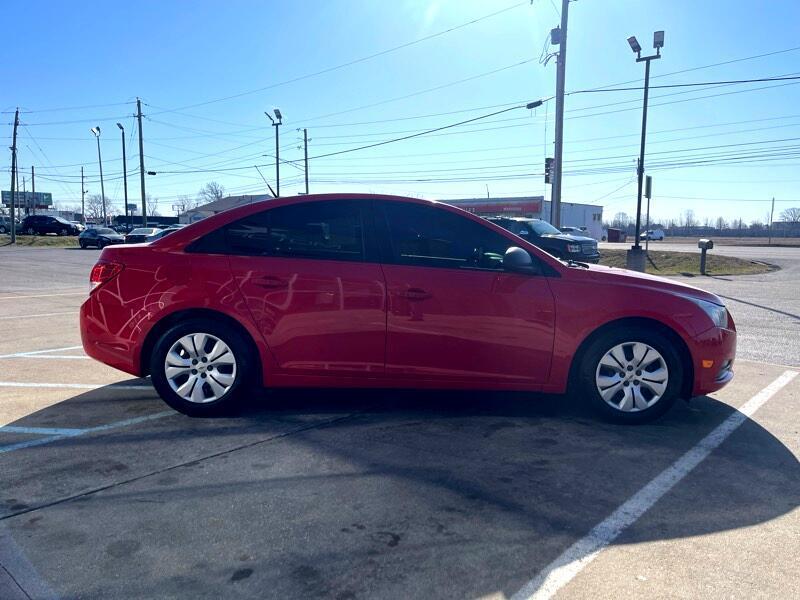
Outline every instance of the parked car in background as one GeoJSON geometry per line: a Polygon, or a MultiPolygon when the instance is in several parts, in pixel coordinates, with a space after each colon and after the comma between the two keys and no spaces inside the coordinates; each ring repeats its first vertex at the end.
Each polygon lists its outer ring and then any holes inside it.
{"type": "Polygon", "coordinates": [[[153,235],[161,231],[161,229],[152,227],[135,228],[125,236],[125,243],[128,244],[146,242],[148,237],[153,235]]]}
{"type": "Polygon", "coordinates": [[[21,224],[21,232],[30,235],[38,235],[55,234],[60,236],[73,235],[79,235],[80,231],[76,225],[65,219],[46,215],[31,215],[24,218],[21,224]]]}
{"type": "Polygon", "coordinates": [[[79,232],[83,232],[86,228],[80,221],[73,221],[75,220],[69,222],[75,225],[79,232]]]}
{"type": "Polygon", "coordinates": [[[650,230],[640,233],[640,239],[653,241],[664,240],[665,236],[665,232],[659,228],[655,230],[650,230]]]}
{"type": "MultiPolygon", "coordinates": [[[[10,216],[2,215],[0,218],[0,234],[10,233],[11,229],[11,220],[10,216]]],[[[20,230],[20,222],[16,219],[14,220],[15,226],[15,230],[18,231],[20,230]]]]}
{"type": "Polygon", "coordinates": [[[105,247],[90,276],[92,291],[80,310],[81,339],[87,355],[137,377],[148,375],[162,399],[178,411],[197,416],[219,414],[255,397],[253,387],[375,387],[510,390],[563,393],[570,389],[609,419],[629,423],[642,423],[663,414],[678,399],[717,391],[732,380],[736,341],[735,324],[719,296],[678,282],[626,270],[560,261],[525,239],[459,208],[425,200],[363,194],[331,194],[271,199],[221,212],[146,245],[105,247]]]}
{"type": "Polygon", "coordinates": [[[146,240],[147,242],[151,242],[161,238],[177,231],[186,226],[184,225],[173,225],[161,230],[154,234],[147,237],[146,240]]]}
{"type": "Polygon", "coordinates": [[[124,237],[111,228],[95,227],[84,230],[78,237],[78,242],[81,248],[86,248],[92,246],[103,249],[106,245],[120,244],[124,243],[124,237]]]}
{"type": "Polygon", "coordinates": [[[600,256],[597,241],[588,236],[563,233],[546,221],[520,217],[490,217],[488,220],[508,230],[558,258],[576,260],[592,263],[598,263],[600,256]]]}
{"type": "Polygon", "coordinates": [[[587,227],[583,226],[565,226],[558,229],[563,233],[579,235],[588,236],[588,231],[587,227]]]}

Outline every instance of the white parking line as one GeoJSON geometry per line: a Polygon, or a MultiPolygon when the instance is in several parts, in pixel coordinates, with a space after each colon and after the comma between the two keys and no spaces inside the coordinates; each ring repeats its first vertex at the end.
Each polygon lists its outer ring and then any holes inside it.
{"type": "Polygon", "coordinates": [[[53,297],[66,296],[84,295],[88,296],[88,290],[83,292],[60,293],[48,294],[25,295],[13,296],[0,296],[0,300],[22,299],[33,298],[53,297]]]}
{"type": "Polygon", "coordinates": [[[43,313],[28,315],[6,316],[0,317],[0,320],[6,320],[21,319],[44,317],[64,315],[76,315],[76,311],[72,310],[74,311],[60,312],[43,313]]]}
{"type": "Polygon", "coordinates": [[[681,457],[620,506],[608,517],[596,526],[583,538],[577,541],[513,596],[512,600],[532,599],[539,600],[550,599],[598,556],[600,552],[620,535],[623,531],[637,520],[719,446],[741,425],[772,397],[799,374],[795,371],[786,371],[754,396],[681,457]]]}
{"type": "Polygon", "coordinates": [[[68,351],[72,350],[81,349],[84,347],[80,346],[63,347],[34,351],[20,352],[9,354],[4,355],[0,355],[0,359],[10,358],[29,357],[56,352],[68,351]]]}
{"type": "Polygon", "coordinates": [[[40,435],[59,435],[63,436],[68,435],[75,435],[79,434],[83,431],[82,429],[66,428],[47,428],[31,427],[9,426],[0,427],[0,433],[14,433],[40,435]]]}
{"type": "MultiPolygon", "coordinates": [[[[128,419],[107,424],[83,429],[73,430],[64,430],[69,433],[53,434],[44,434],[48,437],[44,437],[8,445],[4,446],[0,446],[0,454],[31,447],[44,445],[69,438],[74,438],[88,434],[102,432],[110,430],[139,424],[145,422],[162,418],[167,416],[179,414],[171,410],[128,419]]],[[[2,427],[0,431],[8,430],[10,427],[2,427]]],[[[35,430],[39,428],[19,428],[35,430]]]]}
{"type": "Polygon", "coordinates": [[[86,356],[64,355],[31,355],[21,354],[19,355],[10,355],[0,356],[0,359],[53,359],[66,360],[90,360],[90,357],[86,356]]]}
{"type": "Polygon", "coordinates": [[[21,382],[0,381],[0,387],[37,388],[55,388],[92,390],[101,388],[105,388],[113,390],[144,390],[153,389],[150,385],[126,385],[104,384],[87,384],[65,383],[43,383],[21,382]]]}

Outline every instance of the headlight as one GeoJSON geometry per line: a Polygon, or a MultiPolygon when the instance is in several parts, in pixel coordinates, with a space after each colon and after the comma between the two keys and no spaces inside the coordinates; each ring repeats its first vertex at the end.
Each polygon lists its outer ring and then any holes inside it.
{"type": "Polygon", "coordinates": [[[572,253],[579,253],[581,252],[581,248],[580,244],[567,244],[566,247],[567,252],[572,253]]]}
{"type": "Polygon", "coordinates": [[[709,317],[716,327],[724,328],[728,328],[728,312],[725,306],[722,306],[711,302],[696,298],[690,297],[686,297],[703,310],[703,311],[709,317]]]}

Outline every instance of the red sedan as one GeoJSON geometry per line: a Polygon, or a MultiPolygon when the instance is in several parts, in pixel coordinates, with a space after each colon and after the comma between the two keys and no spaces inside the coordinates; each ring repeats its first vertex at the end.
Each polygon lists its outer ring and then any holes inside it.
{"type": "Polygon", "coordinates": [[[188,415],[201,416],[226,411],[246,399],[252,386],[492,389],[564,393],[571,389],[611,420],[641,423],[664,413],[676,399],[716,391],[732,380],[736,335],[732,318],[718,296],[673,281],[614,268],[560,261],[504,229],[457,208],[435,202],[379,195],[339,194],[273,199],[223,212],[148,244],[106,247],[91,274],[92,292],[81,308],[82,341],[87,355],[136,376],[150,375],[157,391],[170,406],[188,415]]]}

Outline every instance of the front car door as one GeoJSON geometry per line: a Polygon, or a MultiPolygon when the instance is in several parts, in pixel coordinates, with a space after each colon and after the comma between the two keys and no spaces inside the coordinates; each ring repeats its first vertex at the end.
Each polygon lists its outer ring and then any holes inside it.
{"type": "Polygon", "coordinates": [[[503,271],[502,260],[505,250],[515,245],[512,236],[506,237],[482,222],[449,209],[431,204],[376,200],[376,222],[379,240],[383,240],[384,268],[389,299],[387,327],[386,374],[407,381],[458,381],[477,386],[535,388],[549,377],[554,334],[554,300],[546,277],[503,271]]]}
{"type": "Polygon", "coordinates": [[[321,376],[358,377],[360,384],[384,374],[386,287],[372,236],[370,203],[358,200],[327,200],[286,204],[249,216],[224,228],[230,267],[252,317],[263,335],[276,363],[275,372],[266,374],[277,383],[303,385],[296,377],[321,376]]]}

